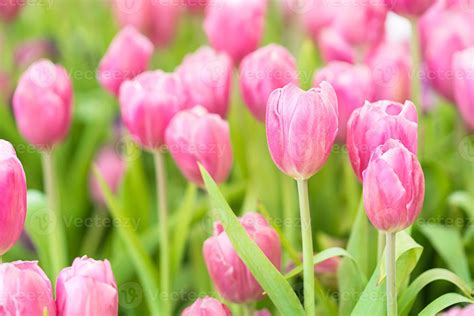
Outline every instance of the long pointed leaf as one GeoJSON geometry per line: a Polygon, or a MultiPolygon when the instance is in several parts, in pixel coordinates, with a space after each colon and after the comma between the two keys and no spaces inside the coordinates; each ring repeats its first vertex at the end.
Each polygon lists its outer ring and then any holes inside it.
{"type": "Polygon", "coordinates": [[[436,315],[440,312],[446,308],[455,304],[462,303],[473,303],[473,301],[463,296],[456,293],[449,293],[443,295],[435,300],[423,309],[419,314],[419,316],[429,316],[436,315]]]}

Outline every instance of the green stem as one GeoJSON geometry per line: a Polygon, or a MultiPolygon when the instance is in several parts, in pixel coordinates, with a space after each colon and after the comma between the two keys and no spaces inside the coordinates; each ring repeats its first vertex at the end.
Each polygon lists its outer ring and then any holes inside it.
{"type": "Polygon", "coordinates": [[[377,261],[378,263],[381,259],[382,261],[382,256],[385,246],[385,233],[384,233],[380,231],[378,233],[378,241],[377,258],[378,259],[377,261]]]}
{"type": "Polygon", "coordinates": [[[157,190],[156,195],[158,202],[158,218],[160,230],[160,282],[162,295],[163,311],[163,316],[171,315],[169,298],[170,292],[170,258],[168,224],[167,196],[166,177],[166,173],[163,154],[159,151],[155,151],[154,156],[156,179],[156,188],[157,190]]]}
{"type": "Polygon", "coordinates": [[[103,218],[104,220],[107,216],[102,209],[95,209],[92,220],[92,226],[88,230],[84,239],[82,248],[81,253],[83,255],[92,256],[96,255],[105,232],[105,227],[103,218]]]}
{"type": "Polygon", "coordinates": [[[304,303],[306,315],[311,316],[315,316],[314,287],[315,283],[314,279],[313,256],[313,249],[312,230],[309,204],[308,187],[308,180],[297,180],[300,210],[302,236],[303,252],[304,282],[304,303]]]}
{"type": "Polygon", "coordinates": [[[296,225],[298,216],[297,212],[296,203],[296,194],[294,184],[288,177],[282,174],[280,178],[281,180],[281,186],[283,202],[283,211],[285,223],[283,227],[283,232],[289,243],[293,247],[298,244],[297,241],[297,232],[296,225]]]}
{"type": "Polygon", "coordinates": [[[42,154],[42,160],[44,176],[44,185],[47,197],[49,212],[49,232],[48,236],[49,240],[49,247],[52,266],[51,277],[54,280],[61,269],[67,265],[67,257],[66,238],[64,230],[60,207],[60,198],[58,188],[54,171],[52,151],[44,151],[42,154]]]}
{"type": "Polygon", "coordinates": [[[254,314],[254,304],[252,303],[248,303],[243,305],[243,315],[246,316],[253,316],[254,314]]]}
{"type": "Polygon", "coordinates": [[[396,279],[396,264],[395,251],[396,237],[396,233],[386,233],[386,286],[387,308],[387,316],[397,316],[397,302],[396,279]]]}

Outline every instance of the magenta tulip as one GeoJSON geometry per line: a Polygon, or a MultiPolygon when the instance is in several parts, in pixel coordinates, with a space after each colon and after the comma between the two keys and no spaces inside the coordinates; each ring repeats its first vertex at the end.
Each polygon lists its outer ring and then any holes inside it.
{"type": "Polygon", "coordinates": [[[355,110],[349,120],[347,127],[347,147],[352,166],[360,181],[362,181],[362,172],[366,169],[372,154],[377,147],[384,144],[389,139],[396,139],[401,141],[412,153],[416,154],[417,150],[417,138],[418,118],[415,106],[411,101],[407,101],[403,104],[390,101],[380,101],[372,103],[367,102],[364,106],[355,110]]]}
{"type": "Polygon", "coordinates": [[[153,52],[153,44],[144,36],[138,32],[135,28],[128,26],[123,29],[117,34],[100,63],[98,71],[98,79],[103,87],[114,95],[118,96],[121,84],[125,81],[133,78],[147,69],[153,52]]]}
{"type": "Polygon", "coordinates": [[[337,139],[340,142],[344,142],[346,138],[346,127],[350,116],[355,109],[364,105],[365,101],[371,101],[374,93],[372,83],[372,79],[369,67],[361,65],[353,65],[348,63],[335,61],[330,63],[326,66],[316,72],[312,86],[318,87],[324,81],[329,82],[334,89],[337,96],[338,106],[338,113],[339,129],[337,139]]]}
{"type": "Polygon", "coordinates": [[[286,48],[275,44],[270,44],[251,53],[242,60],[240,67],[240,88],[247,107],[258,120],[265,121],[267,101],[269,96],[274,89],[281,88],[289,83],[298,84],[298,76],[296,63],[294,57],[290,54],[286,48]]]}
{"type": "Polygon", "coordinates": [[[98,261],[85,257],[75,259],[72,266],[64,269],[59,274],[56,285],[56,301],[58,316],[87,315],[115,316],[118,315],[118,295],[116,283],[110,264],[107,260],[103,261],[98,261]]]}
{"type": "Polygon", "coordinates": [[[122,117],[125,125],[135,141],[144,147],[151,150],[155,150],[164,145],[165,131],[174,115],[184,107],[184,90],[178,75],[166,73],[161,71],[144,72],[133,80],[124,82],[121,88],[119,97],[122,117]]]}
{"type": "Polygon", "coordinates": [[[454,54],[453,70],[455,75],[454,82],[454,90],[456,102],[467,127],[474,131],[474,46],[458,53],[454,54]]]}
{"type": "Polygon", "coordinates": [[[36,262],[32,262],[16,261],[16,262],[0,264],[0,315],[17,315],[40,316],[44,316],[46,310],[49,316],[56,316],[56,307],[53,297],[51,284],[48,278],[36,262]]]}
{"type": "Polygon", "coordinates": [[[380,146],[374,151],[367,168],[363,173],[363,188],[364,204],[366,212],[372,224],[379,230],[392,233],[401,231],[413,224],[420,212],[423,204],[425,189],[423,172],[420,164],[414,154],[409,150],[398,140],[390,139],[385,144],[380,146]]]}
{"type": "Polygon", "coordinates": [[[232,74],[232,60],[224,53],[219,53],[208,47],[202,47],[195,52],[186,56],[182,63],[176,70],[185,88],[186,103],[185,108],[191,108],[197,105],[205,107],[209,112],[218,114],[222,117],[226,117],[229,109],[229,103],[232,74]]]}
{"type": "Polygon", "coordinates": [[[232,316],[232,313],[226,305],[211,297],[203,297],[205,298],[200,298],[195,301],[192,305],[187,308],[182,312],[181,316],[232,316]]]}
{"type": "Polygon", "coordinates": [[[203,186],[203,182],[199,168],[198,163],[202,164],[217,183],[221,183],[226,180],[230,172],[233,162],[229,128],[228,123],[216,114],[208,113],[205,108],[199,106],[192,109],[180,112],[172,119],[166,132],[166,144],[171,154],[184,176],[190,181],[195,183],[200,186],[203,186]]]}
{"type": "MultiPolygon", "coordinates": [[[[245,303],[259,300],[263,298],[263,290],[245,265],[235,251],[221,223],[217,222],[214,228],[214,235],[205,241],[203,249],[204,258],[210,275],[216,288],[222,297],[231,302],[238,303],[245,303]]],[[[277,233],[259,213],[247,213],[239,220],[246,231],[276,268],[280,270],[281,260],[281,247],[279,238],[277,233]]]]}
{"type": "Polygon", "coordinates": [[[375,86],[374,93],[375,91],[374,99],[379,100],[391,100],[399,102],[404,102],[411,98],[411,84],[413,72],[409,43],[405,42],[384,42],[366,57],[366,62],[372,71],[373,82],[375,86]]]}
{"type": "Polygon", "coordinates": [[[17,16],[25,5],[26,1],[16,0],[1,0],[0,3],[0,20],[2,20],[6,22],[12,22],[17,16]]]}
{"type": "Polygon", "coordinates": [[[13,108],[17,124],[21,134],[28,142],[42,149],[50,148],[65,138],[69,130],[72,116],[72,107],[73,97],[72,84],[69,76],[65,69],[60,65],[56,65],[47,60],[41,60],[31,65],[21,77],[13,97],[13,108]]]}
{"type": "Polygon", "coordinates": [[[398,14],[414,16],[420,16],[431,6],[437,1],[435,0],[385,0],[385,3],[389,9],[397,13],[398,14]]]}
{"type": "Polygon", "coordinates": [[[0,256],[4,255],[16,242],[19,238],[22,232],[26,216],[26,177],[21,163],[17,157],[14,148],[9,142],[0,139],[0,228],[0,256]]]}
{"type": "Polygon", "coordinates": [[[200,11],[206,8],[209,2],[209,0],[184,0],[184,4],[185,4],[187,8],[193,11],[200,11]]]}
{"type": "Polygon", "coordinates": [[[257,48],[261,40],[263,33],[265,13],[266,13],[267,0],[211,0],[207,7],[204,28],[207,36],[210,43],[216,50],[228,53],[237,65],[243,57],[257,48]]]}
{"type": "Polygon", "coordinates": [[[322,82],[319,88],[314,88],[305,92],[293,84],[289,84],[282,88],[275,91],[269,96],[266,119],[266,131],[269,150],[272,158],[275,163],[282,172],[298,180],[307,179],[314,175],[326,162],[338,132],[338,110],[337,97],[334,90],[328,82],[322,82]]]}
{"type": "MultiPolygon", "coordinates": [[[[95,166],[113,193],[117,192],[119,188],[126,169],[125,163],[120,154],[110,147],[105,147],[98,153],[94,161],[95,166]]],[[[95,175],[91,174],[90,177],[89,184],[91,195],[96,204],[105,205],[105,200],[95,175]]]]}

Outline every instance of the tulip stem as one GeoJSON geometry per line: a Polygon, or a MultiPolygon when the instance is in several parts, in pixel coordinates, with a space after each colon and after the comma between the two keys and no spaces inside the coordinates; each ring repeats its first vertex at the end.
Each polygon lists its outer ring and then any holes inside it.
{"type": "Polygon", "coordinates": [[[168,225],[167,195],[166,178],[166,172],[163,154],[158,150],[154,152],[154,156],[156,180],[156,195],[158,202],[158,218],[160,230],[160,282],[162,295],[163,315],[171,315],[169,298],[170,290],[170,268],[169,264],[170,259],[168,225]]]}
{"type": "Polygon", "coordinates": [[[246,316],[253,316],[254,314],[254,307],[253,303],[248,303],[243,305],[243,315],[246,316]]]}
{"type": "Polygon", "coordinates": [[[396,238],[396,233],[392,233],[388,232],[390,233],[386,233],[386,286],[387,308],[387,316],[397,316],[397,301],[396,278],[396,260],[395,256],[396,238]]]}
{"type": "Polygon", "coordinates": [[[385,246],[385,237],[386,239],[385,233],[384,233],[380,231],[378,233],[378,243],[377,256],[377,260],[379,263],[381,259],[382,261],[382,256],[385,246]]]}
{"type": "Polygon", "coordinates": [[[107,215],[103,209],[95,209],[92,218],[92,225],[88,230],[84,238],[82,247],[81,254],[91,257],[95,256],[100,247],[100,245],[106,231],[106,228],[104,224],[104,220],[107,219],[107,215]]]}
{"type": "Polygon", "coordinates": [[[312,228],[309,204],[308,187],[308,180],[297,180],[300,210],[302,236],[303,252],[304,282],[304,303],[306,315],[311,316],[315,316],[314,289],[315,282],[314,279],[313,252],[312,228]]]}
{"type": "Polygon", "coordinates": [[[54,281],[57,275],[62,268],[66,266],[67,262],[66,245],[66,237],[63,228],[63,224],[60,207],[60,198],[54,170],[52,151],[44,151],[42,154],[42,160],[44,176],[44,186],[47,197],[48,209],[48,228],[49,248],[52,267],[51,277],[54,281]]]}

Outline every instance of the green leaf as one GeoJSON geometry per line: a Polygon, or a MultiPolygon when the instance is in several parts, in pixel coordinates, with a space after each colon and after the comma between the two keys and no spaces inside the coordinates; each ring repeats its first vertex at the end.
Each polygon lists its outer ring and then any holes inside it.
{"type": "Polygon", "coordinates": [[[458,191],[451,194],[448,199],[449,204],[456,207],[463,209],[466,213],[471,219],[474,219],[474,200],[471,195],[467,192],[462,191],[458,191]]]}
{"type": "Polygon", "coordinates": [[[415,279],[399,298],[399,310],[401,315],[407,315],[415,300],[417,296],[421,291],[424,287],[433,282],[442,280],[447,281],[455,285],[462,291],[464,295],[468,297],[472,296],[472,289],[459,277],[455,274],[448,270],[436,268],[426,271],[415,279]]]}
{"type": "Polygon", "coordinates": [[[268,295],[282,315],[304,315],[304,311],[298,298],[289,284],[282,275],[268,259],[261,250],[249,236],[242,226],[219,190],[216,184],[204,168],[200,164],[201,173],[208,191],[213,209],[218,213],[224,228],[234,248],[239,256],[268,295]]]}
{"type": "Polygon", "coordinates": [[[419,314],[419,316],[432,316],[437,314],[442,311],[446,308],[455,304],[462,303],[473,303],[473,301],[463,296],[456,293],[449,293],[443,295],[439,297],[423,309],[419,314]]]}
{"type": "MultiPolygon", "coordinates": [[[[357,263],[352,255],[345,250],[341,248],[337,247],[333,247],[320,252],[313,257],[313,265],[317,265],[323,262],[328,259],[335,257],[344,257],[348,258],[354,262],[357,267],[357,263]]],[[[287,279],[293,278],[299,274],[303,271],[303,266],[299,265],[286,274],[285,277],[287,279]]]]}
{"type": "Polygon", "coordinates": [[[421,231],[428,239],[447,265],[450,270],[451,270],[461,277],[465,282],[471,282],[471,277],[466,254],[463,247],[463,243],[461,235],[458,229],[437,224],[431,224],[427,225],[420,225],[419,227],[421,231]]]}
{"type": "MultiPolygon", "coordinates": [[[[136,233],[130,225],[117,225],[116,229],[117,229],[125,245],[131,260],[135,267],[144,289],[143,290],[146,297],[148,305],[151,315],[160,315],[159,302],[156,295],[160,293],[157,285],[158,283],[158,274],[154,265],[140,241],[136,233]]],[[[104,179],[95,166],[94,168],[94,173],[98,181],[101,190],[105,198],[106,203],[112,215],[116,220],[124,222],[124,213],[104,179]]]]}

